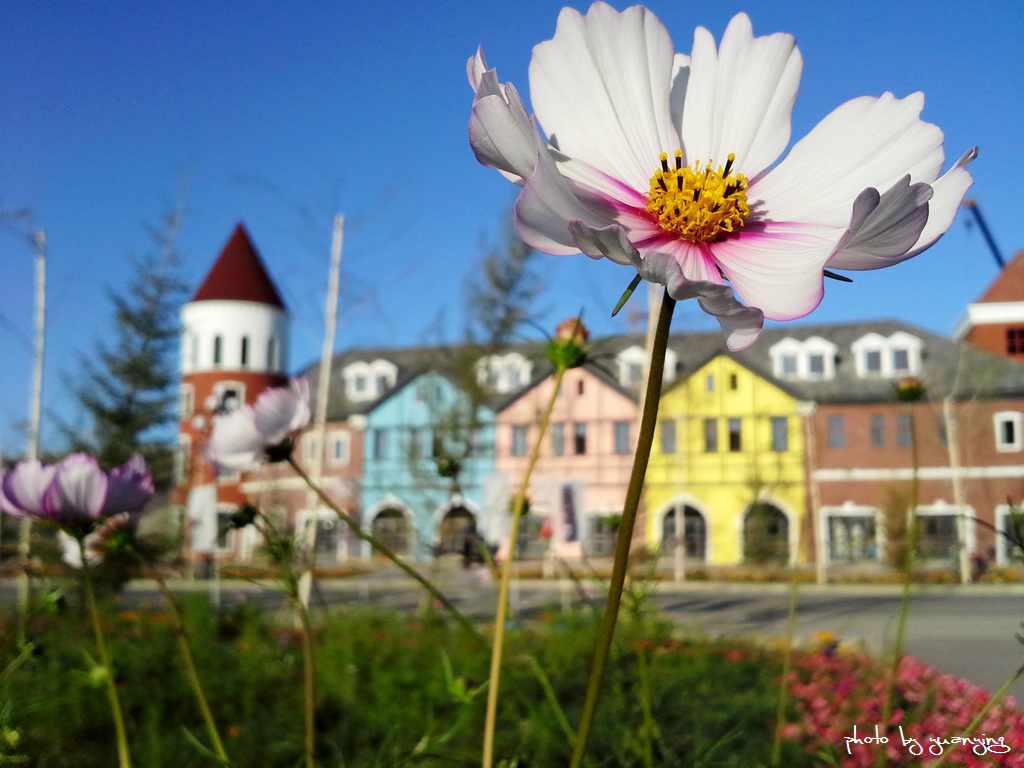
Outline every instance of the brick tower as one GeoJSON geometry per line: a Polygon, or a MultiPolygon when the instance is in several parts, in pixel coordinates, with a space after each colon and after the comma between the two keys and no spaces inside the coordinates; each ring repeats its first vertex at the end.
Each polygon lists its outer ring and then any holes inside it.
{"type": "Polygon", "coordinates": [[[187,504],[191,534],[185,539],[193,559],[212,561],[211,555],[232,556],[243,542],[235,541],[226,530],[224,523],[243,498],[240,488],[239,474],[216,475],[200,454],[215,415],[254,402],[262,391],[287,381],[289,318],[284,304],[246,230],[240,222],[191,300],[181,310],[182,344],[179,422],[179,483],[176,494],[178,501],[187,504]]]}

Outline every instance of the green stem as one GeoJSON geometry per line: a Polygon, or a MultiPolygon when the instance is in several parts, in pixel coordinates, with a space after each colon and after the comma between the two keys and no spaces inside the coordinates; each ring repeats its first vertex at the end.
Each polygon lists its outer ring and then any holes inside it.
{"type": "Polygon", "coordinates": [[[797,571],[794,569],[791,575],[787,622],[787,627],[782,674],[777,698],[776,721],[772,747],[770,765],[775,768],[779,765],[781,758],[782,738],[781,740],[782,729],[785,723],[786,704],[788,700],[788,679],[792,664],[792,652],[797,623],[798,591],[797,571]]]}
{"type": "Polygon", "coordinates": [[[191,650],[181,608],[175,600],[162,575],[154,569],[154,576],[160,591],[171,612],[173,618],[176,637],[184,668],[198,705],[216,754],[224,766],[229,766],[230,762],[220,737],[201,683],[196,665],[191,650]]]}
{"type": "Polygon", "coordinates": [[[78,538],[81,557],[84,590],[100,661],[103,667],[107,694],[114,721],[120,768],[131,768],[131,764],[123,716],[116,688],[116,683],[111,661],[103,633],[99,613],[87,560],[87,555],[83,537],[78,538]]]}
{"type": "MultiPolygon", "coordinates": [[[[1000,687],[989,699],[981,710],[972,720],[964,732],[957,734],[963,738],[971,737],[992,708],[997,702],[1002,700],[1011,687],[1024,675],[1024,664],[1004,681],[1000,687]]],[[[940,768],[945,762],[947,756],[957,744],[947,743],[942,754],[930,768],[940,768]]]]}
{"type": "Polygon", "coordinates": [[[480,632],[460,610],[432,583],[413,568],[403,561],[386,545],[373,536],[364,532],[358,523],[340,509],[312,480],[290,456],[286,460],[323,503],[333,510],[342,522],[361,540],[366,542],[374,549],[398,567],[422,586],[439,602],[466,631],[482,644],[486,646],[486,640],[480,632]]]}
{"type": "Polygon", "coordinates": [[[485,724],[482,768],[491,768],[493,761],[493,749],[505,624],[512,569],[518,536],[519,522],[522,514],[531,475],[539,456],[541,447],[566,369],[561,365],[556,369],[551,396],[539,424],[539,430],[514,502],[508,549],[502,568],[495,622],[485,724]]]}
{"type": "MultiPolygon", "coordinates": [[[[900,604],[897,620],[897,625],[889,673],[887,680],[881,716],[882,726],[887,733],[892,711],[896,682],[905,642],[906,627],[909,616],[918,534],[917,508],[919,501],[920,480],[918,474],[919,461],[916,434],[916,422],[911,410],[910,426],[912,473],[907,544],[900,604]]],[[[876,757],[875,764],[876,768],[884,766],[887,757],[884,745],[880,745],[876,757]]]]}
{"type": "Polygon", "coordinates": [[[640,646],[638,653],[639,694],[643,720],[643,724],[640,735],[645,768],[653,768],[653,741],[659,735],[657,726],[653,716],[650,671],[646,648],[640,646]]]}
{"type": "Polygon", "coordinates": [[[293,592],[293,602],[297,610],[302,630],[301,634],[304,666],[304,699],[305,721],[305,760],[307,768],[315,768],[315,713],[316,691],[316,668],[311,627],[308,612],[298,593],[297,580],[293,592]]]}
{"type": "Polygon", "coordinates": [[[315,768],[315,725],[316,669],[311,627],[308,613],[300,595],[299,582],[294,572],[290,558],[291,548],[284,546],[284,540],[268,517],[261,513],[257,513],[264,525],[263,536],[270,552],[281,570],[281,578],[286,590],[288,600],[295,609],[299,620],[303,658],[304,732],[304,763],[307,768],[315,768]]]}
{"type": "Polygon", "coordinates": [[[572,757],[570,768],[580,768],[594,722],[604,679],[627,571],[629,550],[654,436],[664,370],[665,355],[675,301],[666,292],[663,298],[652,348],[648,379],[635,456],[620,523],[608,595],[591,670],[586,697],[572,757]]]}

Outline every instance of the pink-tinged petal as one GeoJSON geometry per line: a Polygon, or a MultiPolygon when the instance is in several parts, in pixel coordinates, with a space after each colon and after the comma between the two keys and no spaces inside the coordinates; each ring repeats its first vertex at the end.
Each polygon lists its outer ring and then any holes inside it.
{"type": "Polygon", "coordinates": [[[837,108],[800,141],[778,165],[750,184],[747,195],[748,201],[761,219],[813,223],[845,230],[850,220],[852,202],[866,188],[888,189],[908,173],[912,182],[934,182],[943,163],[942,133],[937,127],[918,119],[924,102],[920,92],[899,100],[887,92],[881,97],[862,97],[851,100],[837,108]]]}
{"type": "Polygon", "coordinates": [[[236,472],[251,469],[260,463],[264,456],[265,446],[262,437],[255,424],[252,406],[244,406],[227,414],[219,415],[214,418],[213,429],[209,439],[203,449],[203,457],[220,471],[231,471],[236,472]]]}
{"type": "Polygon", "coordinates": [[[99,517],[104,505],[108,481],[107,476],[100,468],[94,457],[79,453],[70,455],[57,465],[53,481],[44,493],[42,502],[43,514],[63,523],[74,523],[99,517]]]}
{"type": "Polygon", "coordinates": [[[603,201],[595,191],[586,202],[580,199],[577,192],[586,191],[579,185],[571,185],[561,174],[549,154],[543,152],[538,158],[536,169],[525,185],[515,204],[515,225],[517,233],[526,243],[543,252],[555,255],[572,255],[580,252],[568,229],[569,221],[585,221],[589,226],[604,227],[614,222],[614,201],[607,199],[603,201]]]}
{"type": "Polygon", "coordinates": [[[789,227],[770,224],[761,231],[745,231],[738,235],[715,243],[712,247],[719,265],[738,296],[746,305],[759,308],[766,318],[774,320],[792,320],[809,314],[820,302],[823,295],[823,270],[834,246],[834,240],[827,237],[828,231],[809,227],[789,227]]]}
{"type": "Polygon", "coordinates": [[[732,19],[723,36],[720,48],[716,51],[714,39],[703,27],[696,30],[690,65],[689,79],[682,116],[681,132],[688,163],[700,161],[704,167],[710,159],[716,166],[724,165],[730,152],[736,154],[735,169],[751,178],[780,157],[789,140],[791,111],[797,95],[802,69],[802,58],[791,35],[779,33],[763,37],[754,37],[749,17],[741,13],[732,19]]]}
{"type": "Polygon", "coordinates": [[[625,231],[620,225],[612,225],[602,228],[596,228],[588,226],[582,221],[573,221],[568,224],[569,232],[580,251],[592,258],[607,258],[616,263],[625,265],[630,264],[637,258],[637,250],[629,240],[625,231]]]}
{"type": "Polygon", "coordinates": [[[633,263],[641,277],[651,282],[665,285],[669,295],[678,301],[696,298],[703,311],[716,317],[726,336],[727,347],[735,352],[748,347],[756,341],[763,325],[764,316],[758,308],[745,306],[737,300],[730,286],[715,282],[687,280],[678,260],[666,252],[647,253],[642,259],[637,252],[633,263]]]}
{"type": "Polygon", "coordinates": [[[56,472],[56,465],[45,465],[40,460],[20,461],[12,471],[4,475],[0,485],[0,505],[5,513],[15,516],[36,515],[42,513],[42,500],[46,490],[52,482],[56,472]]]}
{"type": "Polygon", "coordinates": [[[499,84],[495,69],[487,69],[481,49],[469,61],[467,69],[475,94],[469,128],[470,145],[478,161],[485,166],[497,169],[518,185],[533,172],[537,155],[543,144],[532,118],[528,115],[519,94],[511,83],[499,84]]]}
{"type": "Polygon", "coordinates": [[[289,386],[269,389],[260,395],[254,407],[254,425],[265,447],[278,445],[308,424],[310,419],[308,380],[303,377],[290,380],[289,386]]]}
{"type": "Polygon", "coordinates": [[[964,154],[950,170],[931,185],[934,193],[929,203],[929,211],[928,220],[917,243],[905,256],[906,259],[917,255],[935,243],[951,226],[965,194],[974,181],[966,167],[978,154],[976,146],[964,154]]]}
{"type": "Polygon", "coordinates": [[[640,5],[619,13],[603,2],[594,3],[585,16],[568,7],[561,11],[553,39],[535,46],[529,70],[530,94],[536,119],[554,146],[561,152],[637,189],[647,191],[661,153],[680,149],[678,133],[669,111],[674,67],[673,43],[659,19],[640,5]]]}
{"type": "Polygon", "coordinates": [[[102,512],[104,516],[116,515],[123,512],[134,513],[140,511],[154,496],[154,487],[151,475],[141,455],[135,453],[123,467],[116,468],[109,473],[106,497],[102,512]]]}
{"type": "Polygon", "coordinates": [[[826,265],[831,268],[857,270],[873,269],[893,264],[906,258],[905,254],[918,240],[929,217],[929,201],[932,196],[932,188],[925,183],[911,184],[909,174],[882,195],[874,188],[865,189],[854,202],[850,225],[840,239],[826,265]]]}

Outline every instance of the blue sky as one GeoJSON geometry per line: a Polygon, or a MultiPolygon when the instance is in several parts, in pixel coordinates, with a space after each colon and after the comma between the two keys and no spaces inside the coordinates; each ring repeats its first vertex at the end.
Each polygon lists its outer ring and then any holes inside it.
{"type": "MultiPolygon", "coordinates": [[[[319,357],[332,215],[347,214],[338,347],[416,343],[460,338],[463,288],[480,256],[481,237],[497,237],[514,197],[515,187],[475,162],[465,136],[472,93],[465,79],[465,60],[482,44],[489,63],[526,95],[531,46],[551,37],[561,3],[541,0],[425,3],[280,2],[110,2],[99,3],[4,2],[0,8],[0,209],[31,209],[31,221],[0,223],[0,437],[5,453],[20,451],[30,384],[33,289],[33,254],[24,236],[33,225],[46,229],[48,241],[48,329],[44,392],[44,439],[56,448],[52,415],[74,420],[65,382],[110,326],[108,291],[122,288],[129,254],[149,246],[142,224],[157,221],[174,201],[183,178],[188,178],[187,212],[179,243],[186,278],[196,287],[238,221],[245,222],[294,315],[292,368],[319,357]]],[[[865,0],[853,3],[652,0],[649,6],[668,27],[678,50],[689,51],[695,26],[706,26],[718,39],[733,13],[748,11],[756,34],[795,33],[804,59],[804,75],[793,118],[794,141],[840,103],[855,96],[924,91],[924,118],[945,131],[947,165],[973,144],[980,146],[972,191],[1006,257],[1024,245],[1017,170],[1023,165],[1024,75],[1019,48],[1024,35],[1024,6],[1017,3],[865,0]]],[[[856,274],[853,286],[829,282],[822,305],[804,323],[896,317],[945,334],[995,275],[995,262],[964,210],[947,236],[931,251],[895,269],[856,274]]],[[[539,302],[537,320],[548,327],[583,307],[588,324],[601,334],[629,330],[625,314],[612,321],[606,315],[631,276],[625,268],[580,257],[540,257],[548,289],[539,302]]],[[[694,307],[681,305],[673,329],[717,327],[694,307]]]]}

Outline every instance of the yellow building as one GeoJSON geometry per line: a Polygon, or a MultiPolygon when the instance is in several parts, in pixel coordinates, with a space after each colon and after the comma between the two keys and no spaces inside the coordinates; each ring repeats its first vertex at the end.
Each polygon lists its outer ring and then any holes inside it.
{"type": "Polygon", "coordinates": [[[795,562],[805,510],[802,419],[798,399],[745,366],[730,354],[718,354],[663,392],[646,485],[646,541],[651,551],[673,552],[678,514],[683,513],[686,564],[730,565],[745,562],[795,562]]]}

